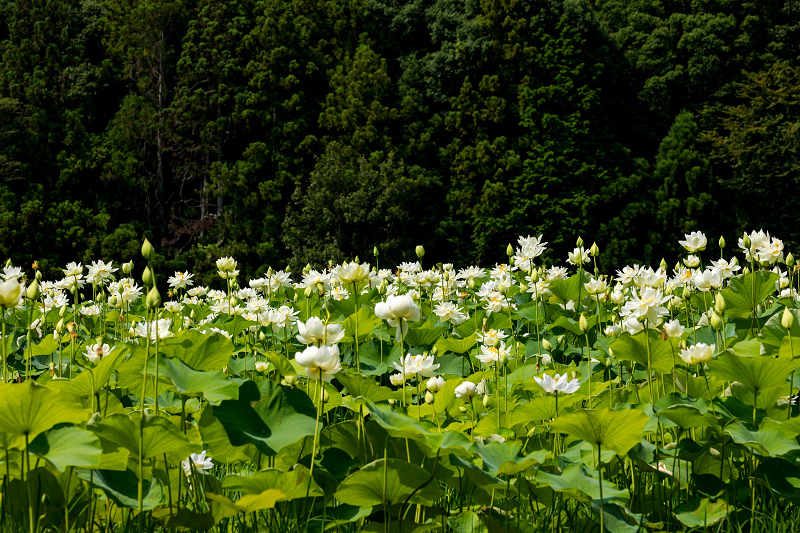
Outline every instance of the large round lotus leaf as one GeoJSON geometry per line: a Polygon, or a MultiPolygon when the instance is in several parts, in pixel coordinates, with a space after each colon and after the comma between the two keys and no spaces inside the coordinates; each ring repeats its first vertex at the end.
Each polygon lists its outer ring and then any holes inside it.
{"type": "Polygon", "coordinates": [[[24,449],[27,437],[28,443],[41,433],[58,424],[65,423],[79,424],[88,420],[89,414],[82,405],[70,396],[36,384],[33,380],[20,385],[8,384],[0,385],[0,430],[4,435],[2,444],[8,448],[24,449]]]}
{"type": "Polygon", "coordinates": [[[598,410],[583,410],[563,415],[551,424],[551,430],[564,433],[605,449],[609,449],[621,456],[625,455],[630,449],[641,441],[646,423],[649,419],[643,412],[636,410],[615,411],[609,408],[598,410]]]}
{"type": "Polygon", "coordinates": [[[424,505],[432,505],[441,495],[441,488],[432,474],[418,466],[398,459],[378,459],[367,465],[344,480],[335,494],[335,498],[344,503],[361,507],[388,504],[404,503],[407,499],[410,503],[416,503],[424,505]]]}

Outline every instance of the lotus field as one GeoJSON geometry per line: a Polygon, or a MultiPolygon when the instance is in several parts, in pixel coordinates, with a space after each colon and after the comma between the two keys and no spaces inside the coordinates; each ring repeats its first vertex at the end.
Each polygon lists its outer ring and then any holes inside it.
{"type": "Polygon", "coordinates": [[[800,420],[796,403],[800,379],[799,271],[780,240],[757,230],[742,237],[732,251],[694,231],[681,242],[688,254],[676,267],[632,265],[604,275],[596,268],[597,244],[586,250],[581,239],[563,264],[543,265],[543,237],[521,237],[508,248],[508,263],[488,268],[425,264],[424,249],[417,248],[418,262],[388,265],[353,262],[297,273],[269,270],[262,279],[241,280],[233,257],[218,259],[219,283],[200,287],[189,272],[176,272],[164,282],[151,268],[152,246],[145,240],[142,264],[68,264],[61,280],[43,280],[40,272],[6,264],[0,289],[3,361],[0,391],[0,470],[2,474],[1,531],[400,531],[755,531],[794,530],[800,499],[800,420]]]}

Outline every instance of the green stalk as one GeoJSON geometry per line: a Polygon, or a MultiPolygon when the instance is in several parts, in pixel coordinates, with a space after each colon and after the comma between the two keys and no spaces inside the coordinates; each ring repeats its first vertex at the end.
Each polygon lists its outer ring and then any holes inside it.
{"type": "Polygon", "coordinates": [[[5,307],[2,307],[2,342],[3,364],[3,383],[7,383],[7,355],[6,332],[5,311],[5,307]]]}
{"type": "Polygon", "coordinates": [[[139,472],[138,481],[138,508],[139,512],[138,529],[138,533],[143,533],[144,529],[143,494],[143,456],[144,438],[143,438],[145,422],[145,403],[147,372],[147,366],[150,354],[151,323],[149,319],[150,312],[148,311],[145,316],[146,323],[146,356],[144,362],[142,391],[140,399],[140,413],[138,467],[139,472]]]}

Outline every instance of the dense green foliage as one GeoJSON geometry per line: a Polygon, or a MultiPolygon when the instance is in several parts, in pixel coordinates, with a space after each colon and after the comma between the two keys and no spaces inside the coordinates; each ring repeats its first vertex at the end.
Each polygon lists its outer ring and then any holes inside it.
{"type": "Polygon", "coordinates": [[[683,232],[699,228],[711,234],[758,226],[780,233],[789,244],[800,242],[800,232],[774,213],[790,217],[799,207],[792,192],[798,171],[800,99],[796,63],[800,49],[800,10],[793,1],[561,0],[435,0],[228,0],[0,0],[0,254],[22,265],[38,259],[47,270],[76,257],[124,260],[144,233],[157,242],[169,267],[210,271],[212,257],[234,253],[254,276],[266,264],[322,264],[348,256],[370,256],[374,245],[390,263],[407,258],[413,243],[425,244],[436,259],[491,264],[500,258],[495,244],[522,234],[545,233],[560,257],[575,233],[607,244],[600,259],[604,267],[630,261],[658,261],[683,232]]]}

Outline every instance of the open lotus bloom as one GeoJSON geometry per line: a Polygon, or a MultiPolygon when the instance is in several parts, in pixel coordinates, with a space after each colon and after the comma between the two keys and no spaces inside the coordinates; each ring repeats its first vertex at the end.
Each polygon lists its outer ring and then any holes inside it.
{"type": "Polygon", "coordinates": [[[198,473],[206,475],[211,468],[213,468],[213,463],[211,458],[206,456],[207,451],[205,450],[199,454],[191,454],[190,457],[185,460],[181,463],[183,469],[186,476],[191,476],[193,470],[198,473]]]}
{"type": "Polygon", "coordinates": [[[319,346],[326,344],[334,344],[338,342],[343,338],[345,333],[342,328],[342,324],[328,324],[327,327],[319,317],[310,317],[308,321],[304,323],[300,322],[296,323],[300,332],[297,336],[298,341],[305,344],[312,344],[319,346]]]}
{"type": "Polygon", "coordinates": [[[340,356],[338,346],[325,345],[317,347],[312,345],[308,347],[302,352],[296,354],[295,359],[297,363],[305,367],[307,374],[310,379],[321,379],[324,381],[332,381],[333,375],[341,370],[340,356]]]}
{"type": "Polygon", "coordinates": [[[541,378],[534,376],[534,380],[547,392],[554,394],[561,392],[565,394],[571,394],[577,391],[580,387],[580,383],[578,379],[575,379],[568,381],[568,375],[566,374],[561,375],[557,374],[553,378],[545,373],[541,378]]]}
{"type": "Polygon", "coordinates": [[[681,351],[680,356],[682,360],[691,365],[698,364],[712,359],[715,345],[708,345],[704,343],[697,343],[687,349],[681,351]]]}
{"type": "Polygon", "coordinates": [[[432,355],[426,357],[421,355],[415,355],[408,354],[404,359],[402,365],[394,363],[395,368],[407,378],[413,375],[419,374],[426,377],[431,377],[440,366],[439,364],[434,364],[434,356],[432,355]]]}
{"type": "Polygon", "coordinates": [[[375,313],[379,318],[387,320],[389,325],[397,328],[396,338],[397,342],[401,342],[408,330],[408,322],[415,322],[420,320],[421,314],[419,308],[409,294],[402,294],[404,295],[389,296],[385,302],[379,302],[375,307],[375,313]]]}

